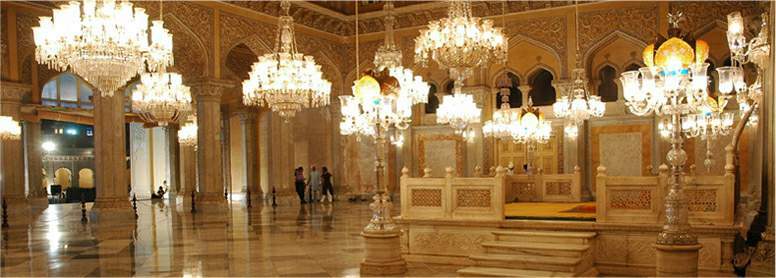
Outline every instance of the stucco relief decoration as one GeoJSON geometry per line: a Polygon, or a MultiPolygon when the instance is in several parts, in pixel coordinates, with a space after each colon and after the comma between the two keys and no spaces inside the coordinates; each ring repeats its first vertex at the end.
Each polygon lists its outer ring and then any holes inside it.
{"type": "MultiPolygon", "coordinates": [[[[178,2],[165,2],[164,10],[165,16],[165,26],[174,34],[173,39],[173,43],[175,59],[175,69],[184,73],[184,78],[189,77],[193,74],[196,76],[202,76],[207,71],[206,64],[212,64],[214,60],[210,52],[209,44],[213,41],[212,21],[213,15],[212,9],[186,3],[178,2]],[[204,49],[197,45],[201,43],[205,45],[204,49]],[[167,20],[174,17],[173,21],[167,20]],[[202,60],[207,58],[207,62],[202,60]]],[[[145,8],[147,13],[154,19],[159,13],[159,7],[158,2],[152,1],[146,2],[140,1],[134,3],[139,7],[145,8]]]]}
{"type": "Polygon", "coordinates": [[[17,36],[18,40],[17,55],[20,67],[21,67],[20,78],[21,81],[26,84],[30,84],[32,79],[32,65],[35,64],[33,57],[34,49],[34,44],[32,31],[32,27],[38,25],[38,21],[37,17],[31,16],[26,14],[18,13],[17,16],[17,36]]]}
{"type": "Polygon", "coordinates": [[[645,210],[651,208],[652,201],[652,196],[651,191],[647,190],[612,190],[609,194],[610,199],[609,204],[610,208],[615,209],[630,209],[645,210]]]}
{"type": "Polygon", "coordinates": [[[684,16],[684,21],[682,21],[683,28],[692,32],[698,31],[701,28],[715,21],[719,21],[721,28],[725,28],[726,22],[726,17],[730,12],[739,11],[745,16],[759,15],[763,12],[762,3],[768,2],[752,1],[715,1],[711,2],[699,1],[677,1],[675,2],[670,2],[669,10],[674,13],[681,12],[684,16]]]}
{"type": "Polygon", "coordinates": [[[511,38],[518,35],[525,36],[545,44],[550,47],[560,56],[561,62],[565,66],[565,56],[567,47],[565,35],[567,26],[565,17],[546,17],[527,20],[515,21],[508,21],[507,25],[511,27],[507,29],[508,37],[511,38]]]}
{"type": "Polygon", "coordinates": [[[717,197],[717,191],[713,189],[688,189],[684,191],[688,202],[687,206],[689,211],[694,212],[714,212],[718,210],[717,197]]]}
{"type": "Polygon", "coordinates": [[[412,242],[410,243],[413,247],[417,246],[423,253],[448,254],[467,254],[480,253],[484,252],[484,248],[481,245],[481,243],[490,239],[488,236],[470,233],[454,233],[432,232],[418,232],[411,238],[412,242]]]}
{"type": "Polygon", "coordinates": [[[458,207],[476,207],[485,208],[490,207],[491,201],[491,191],[486,189],[460,189],[456,191],[456,202],[458,207]]]}
{"type": "Polygon", "coordinates": [[[571,184],[568,182],[548,182],[546,183],[545,184],[545,194],[548,195],[571,195],[571,184]]]}
{"type": "Polygon", "coordinates": [[[658,24],[657,11],[657,4],[652,7],[629,8],[623,9],[605,9],[588,12],[580,13],[580,24],[579,28],[580,50],[585,53],[596,43],[614,31],[618,30],[629,35],[646,42],[653,40],[655,36],[658,24]]]}
{"type": "Polygon", "coordinates": [[[442,203],[442,193],[441,189],[411,189],[411,205],[414,207],[441,207],[442,203]]]}

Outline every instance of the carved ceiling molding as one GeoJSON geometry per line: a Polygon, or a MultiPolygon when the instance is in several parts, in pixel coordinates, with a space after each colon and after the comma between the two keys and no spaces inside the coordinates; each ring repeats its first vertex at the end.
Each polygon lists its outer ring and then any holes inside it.
{"type": "Polygon", "coordinates": [[[595,44],[615,31],[619,31],[645,42],[653,41],[657,33],[658,24],[657,11],[657,4],[652,7],[644,7],[620,9],[605,9],[588,12],[580,13],[579,17],[580,21],[579,31],[580,49],[581,53],[587,53],[595,44]]]}
{"type": "MultiPolygon", "coordinates": [[[[342,36],[351,36],[355,34],[354,16],[349,16],[318,10],[326,8],[310,8],[314,5],[303,5],[295,4],[290,8],[290,13],[294,18],[295,22],[315,29],[342,36]]],[[[413,5],[401,10],[396,10],[396,28],[409,28],[427,25],[429,21],[445,17],[447,12],[447,5],[436,5],[428,9],[426,5],[421,9],[413,9],[413,5]]],[[[508,3],[506,13],[514,13],[565,6],[574,4],[570,1],[517,1],[508,3]]],[[[275,1],[225,1],[228,3],[276,17],[280,14],[279,2],[275,1]]],[[[384,30],[382,11],[363,13],[359,21],[359,34],[380,32],[384,30]]],[[[493,16],[498,16],[502,14],[502,2],[479,2],[475,1],[472,6],[474,15],[482,17],[493,16]]]]}
{"type": "Polygon", "coordinates": [[[691,1],[677,1],[669,3],[669,10],[673,13],[682,12],[685,18],[680,24],[681,28],[687,31],[695,31],[717,21],[726,22],[726,17],[730,12],[740,11],[744,17],[761,15],[765,10],[764,5],[768,5],[768,1],[761,2],[757,1],[711,1],[707,2],[691,1]]]}

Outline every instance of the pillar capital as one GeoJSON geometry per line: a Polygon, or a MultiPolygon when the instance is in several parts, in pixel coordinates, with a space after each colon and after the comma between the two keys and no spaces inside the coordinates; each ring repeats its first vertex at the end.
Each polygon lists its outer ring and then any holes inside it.
{"type": "Polygon", "coordinates": [[[190,86],[194,95],[197,100],[216,99],[220,99],[223,94],[225,90],[235,87],[235,82],[227,80],[210,78],[204,78],[192,82],[190,86]]]}
{"type": "Polygon", "coordinates": [[[236,114],[239,118],[241,123],[246,123],[251,121],[255,121],[258,117],[259,112],[251,109],[245,109],[237,112],[236,113],[236,114]]]}
{"type": "Polygon", "coordinates": [[[0,101],[5,102],[20,102],[23,96],[31,91],[31,86],[28,84],[18,83],[14,82],[2,81],[0,88],[0,101]]]}

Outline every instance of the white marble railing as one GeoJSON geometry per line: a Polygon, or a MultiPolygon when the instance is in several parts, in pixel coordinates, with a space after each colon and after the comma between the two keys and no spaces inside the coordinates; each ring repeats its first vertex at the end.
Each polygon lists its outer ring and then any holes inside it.
{"type": "Polygon", "coordinates": [[[572,174],[545,174],[540,171],[537,175],[506,175],[505,202],[581,202],[581,172],[579,167],[577,166],[572,174]]]}
{"type": "Polygon", "coordinates": [[[423,177],[417,178],[410,178],[408,168],[402,169],[401,186],[401,219],[465,220],[475,220],[488,221],[504,219],[503,209],[504,205],[504,177],[505,171],[502,167],[496,170],[496,175],[492,177],[453,177],[453,168],[447,168],[445,177],[436,178],[431,176],[431,170],[427,168],[423,177]]]}
{"type": "MultiPolygon", "coordinates": [[[[669,175],[667,165],[661,165],[657,176],[607,176],[605,167],[601,166],[597,168],[596,185],[596,221],[603,223],[645,223],[650,224],[663,223],[664,199],[667,192],[669,175]]],[[[721,176],[685,176],[683,187],[689,210],[689,220],[691,224],[708,225],[732,225],[734,217],[734,177],[728,174],[721,176]]]]}

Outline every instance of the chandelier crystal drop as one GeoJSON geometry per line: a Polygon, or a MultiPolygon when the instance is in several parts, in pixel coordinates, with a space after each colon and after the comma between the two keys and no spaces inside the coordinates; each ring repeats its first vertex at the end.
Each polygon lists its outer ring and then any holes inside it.
{"type": "Polygon", "coordinates": [[[282,0],[281,5],[284,15],[279,18],[278,29],[273,53],[264,55],[258,58],[258,62],[253,64],[248,79],[243,81],[243,104],[250,106],[267,106],[287,121],[304,108],[314,108],[330,105],[331,83],[324,78],[321,70],[321,66],[317,64],[312,56],[302,54],[297,51],[297,45],[295,39],[293,17],[289,16],[290,3],[282,0]]]}
{"type": "Polygon", "coordinates": [[[17,121],[13,120],[13,118],[8,116],[0,116],[0,141],[11,141],[11,140],[15,141],[21,139],[21,127],[17,121]]]}
{"type": "Polygon", "coordinates": [[[438,63],[440,67],[457,71],[461,73],[467,73],[466,69],[470,69],[484,65],[492,60],[504,60],[507,52],[507,41],[501,27],[494,27],[492,20],[482,19],[472,15],[471,5],[470,1],[451,1],[447,18],[430,22],[427,29],[422,30],[419,37],[415,38],[415,61],[423,66],[427,64],[429,57],[438,63]]]}
{"type": "Polygon", "coordinates": [[[36,61],[58,71],[64,71],[69,67],[74,72],[99,89],[104,96],[110,96],[137,74],[144,72],[147,64],[148,71],[153,72],[159,71],[173,64],[172,45],[172,37],[168,30],[164,28],[162,20],[152,21],[149,43],[148,16],[143,8],[134,7],[129,1],[101,0],[86,0],[82,2],[72,1],[53,10],[53,16],[44,16],[39,19],[39,26],[33,28],[36,61]]]}
{"type": "Polygon", "coordinates": [[[182,79],[181,74],[161,72],[159,73],[145,73],[141,75],[140,83],[132,93],[132,106],[145,121],[150,122],[158,122],[160,126],[165,126],[170,122],[175,122],[181,117],[189,113],[192,109],[191,104],[192,100],[190,88],[182,83],[182,79]]]}

